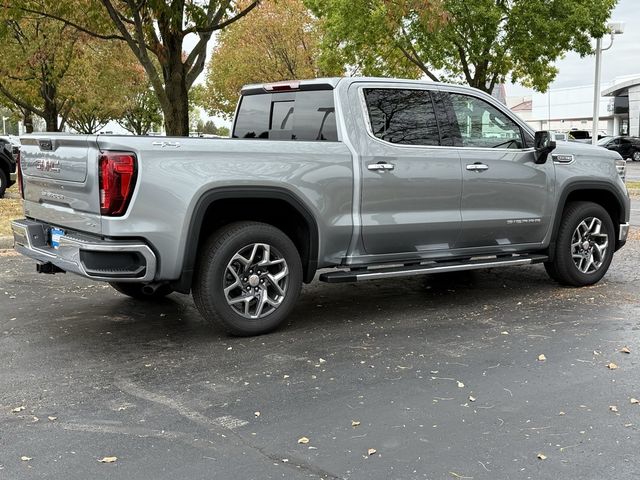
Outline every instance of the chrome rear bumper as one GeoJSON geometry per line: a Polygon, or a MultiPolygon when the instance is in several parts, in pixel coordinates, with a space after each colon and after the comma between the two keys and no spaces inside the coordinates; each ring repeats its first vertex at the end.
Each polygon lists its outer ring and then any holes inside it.
{"type": "Polygon", "coordinates": [[[104,239],[98,236],[75,233],[66,233],[60,237],[58,248],[52,247],[48,240],[50,226],[40,222],[24,219],[13,221],[11,225],[14,237],[14,247],[16,251],[43,264],[51,264],[64,271],[77,274],[93,280],[127,282],[150,282],[156,277],[157,259],[151,248],[142,241],[104,239]]]}

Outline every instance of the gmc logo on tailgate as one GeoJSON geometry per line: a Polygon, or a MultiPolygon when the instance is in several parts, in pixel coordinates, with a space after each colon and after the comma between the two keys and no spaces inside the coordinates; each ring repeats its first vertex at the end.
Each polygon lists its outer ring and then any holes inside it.
{"type": "Polygon", "coordinates": [[[37,170],[45,172],[60,173],[59,160],[43,159],[37,159],[35,162],[35,166],[37,170]]]}

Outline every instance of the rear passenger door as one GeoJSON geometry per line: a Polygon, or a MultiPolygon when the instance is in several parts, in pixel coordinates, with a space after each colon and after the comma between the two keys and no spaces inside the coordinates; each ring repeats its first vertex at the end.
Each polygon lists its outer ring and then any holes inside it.
{"type": "Polygon", "coordinates": [[[453,247],[460,230],[460,200],[462,175],[459,157],[455,149],[446,122],[438,124],[436,112],[447,113],[436,90],[413,85],[390,87],[388,83],[379,85],[354,83],[349,92],[353,104],[361,106],[364,135],[358,136],[362,179],[361,204],[362,240],[366,254],[386,256],[402,254],[406,257],[416,258],[426,256],[431,252],[445,251],[453,247]]]}
{"type": "Polygon", "coordinates": [[[470,94],[450,92],[448,103],[453,114],[451,119],[459,133],[456,140],[462,161],[463,186],[461,203],[462,229],[456,248],[485,247],[494,247],[498,250],[510,245],[528,245],[542,242],[550,225],[554,193],[555,170],[551,156],[545,164],[534,164],[533,138],[503,109],[485,99],[470,94]]]}

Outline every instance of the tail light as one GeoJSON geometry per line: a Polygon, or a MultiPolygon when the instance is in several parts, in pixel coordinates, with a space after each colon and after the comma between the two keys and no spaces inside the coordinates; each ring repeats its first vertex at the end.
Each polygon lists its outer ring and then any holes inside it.
{"type": "Polygon", "coordinates": [[[24,198],[24,190],[22,174],[21,165],[21,154],[19,149],[17,152],[16,158],[16,162],[17,180],[19,192],[22,198],[23,200],[24,198]]]}
{"type": "Polygon", "coordinates": [[[109,216],[121,216],[125,213],[133,192],[135,185],[137,173],[137,163],[135,155],[131,153],[115,152],[106,152],[99,157],[99,176],[100,210],[102,215],[109,216]]]}

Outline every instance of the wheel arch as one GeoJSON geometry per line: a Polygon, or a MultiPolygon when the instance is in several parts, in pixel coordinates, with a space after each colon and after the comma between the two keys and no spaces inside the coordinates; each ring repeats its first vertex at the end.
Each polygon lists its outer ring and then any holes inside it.
{"type": "Polygon", "coordinates": [[[558,207],[555,215],[549,251],[551,257],[553,257],[555,249],[555,244],[563,215],[567,205],[571,202],[578,201],[588,201],[601,205],[609,214],[613,222],[616,236],[615,241],[617,251],[623,244],[619,241],[618,234],[620,224],[625,222],[625,201],[621,194],[613,186],[606,182],[590,181],[578,181],[566,186],[559,198],[558,207]]]}
{"type": "Polygon", "coordinates": [[[219,187],[203,193],[196,203],[189,225],[183,257],[181,278],[171,286],[177,291],[186,293],[190,291],[197,259],[201,244],[215,230],[232,222],[246,220],[261,221],[272,225],[280,229],[291,238],[300,253],[303,269],[303,281],[308,284],[314,277],[318,266],[319,230],[315,218],[308,207],[297,195],[286,189],[277,187],[219,187]],[[255,210],[256,201],[261,210],[266,206],[278,209],[274,212],[268,213],[255,210]]]}

